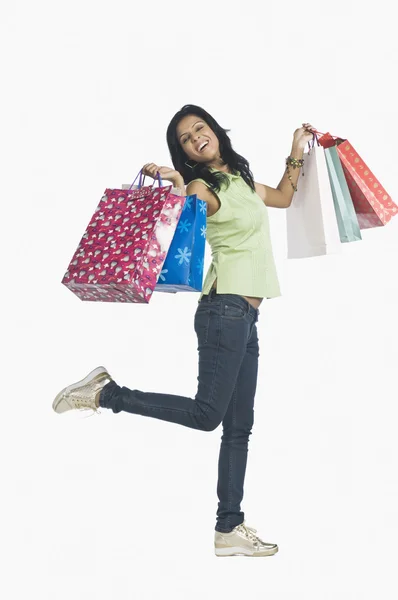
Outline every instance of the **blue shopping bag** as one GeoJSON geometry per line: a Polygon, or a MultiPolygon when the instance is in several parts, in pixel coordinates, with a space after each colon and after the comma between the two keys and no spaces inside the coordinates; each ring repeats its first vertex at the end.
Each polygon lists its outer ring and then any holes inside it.
{"type": "Polygon", "coordinates": [[[333,146],[325,149],[326,160],[333,198],[341,243],[357,241],[362,240],[358,219],[344,173],[343,169],[336,147],[333,146]]]}
{"type": "Polygon", "coordinates": [[[184,208],[182,212],[170,247],[156,286],[155,291],[174,293],[182,291],[193,292],[202,292],[204,267],[206,232],[207,204],[195,195],[186,196],[184,208]]]}

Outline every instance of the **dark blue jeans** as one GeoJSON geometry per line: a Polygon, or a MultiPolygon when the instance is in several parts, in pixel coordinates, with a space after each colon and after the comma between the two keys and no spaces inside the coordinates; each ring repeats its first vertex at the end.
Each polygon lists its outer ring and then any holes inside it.
{"type": "Polygon", "coordinates": [[[237,295],[221,295],[213,291],[200,301],[195,316],[195,329],[198,339],[199,363],[198,390],[195,399],[176,395],[146,392],[120,387],[113,381],[104,386],[100,396],[100,406],[111,410],[115,413],[123,411],[164,420],[202,431],[213,431],[222,423],[223,429],[219,459],[217,493],[219,498],[216,527],[217,531],[228,532],[244,521],[244,514],[241,510],[249,440],[253,425],[254,411],[254,400],[257,381],[259,349],[256,324],[259,312],[242,297],[237,295]]]}

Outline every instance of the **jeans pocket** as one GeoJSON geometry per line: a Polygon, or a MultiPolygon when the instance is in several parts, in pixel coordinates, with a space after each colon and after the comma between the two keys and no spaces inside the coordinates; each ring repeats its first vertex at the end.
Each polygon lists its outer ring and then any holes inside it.
{"type": "Polygon", "coordinates": [[[202,308],[196,311],[195,317],[194,328],[197,335],[199,347],[206,345],[208,341],[209,328],[210,320],[210,310],[202,308]]]}
{"type": "Polygon", "coordinates": [[[223,317],[230,319],[241,319],[245,317],[246,315],[246,311],[240,305],[229,302],[224,305],[223,310],[223,317]]]}

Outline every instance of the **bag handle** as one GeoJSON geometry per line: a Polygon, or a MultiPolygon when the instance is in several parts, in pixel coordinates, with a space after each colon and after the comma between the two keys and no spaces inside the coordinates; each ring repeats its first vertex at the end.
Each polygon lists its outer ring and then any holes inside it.
{"type": "MultiPolygon", "coordinates": [[[[143,187],[145,179],[145,175],[143,175],[143,170],[141,169],[134,180],[129,189],[130,190],[131,190],[135,183],[138,178],[139,178],[138,187],[139,190],[143,187]]],[[[163,182],[159,172],[158,172],[156,177],[153,182],[152,186],[153,188],[157,180],[159,184],[159,188],[163,186],[163,182]]]]}
{"type": "Polygon", "coordinates": [[[323,133],[315,129],[313,129],[313,132],[317,135],[321,136],[325,135],[329,135],[331,137],[336,140],[341,139],[345,139],[338,136],[334,136],[329,133],[330,132],[324,133],[323,133]]]}
{"type": "Polygon", "coordinates": [[[344,138],[338,136],[334,136],[329,133],[330,132],[324,133],[320,132],[314,128],[314,132],[316,136],[321,136],[321,141],[323,137],[324,139],[322,144],[322,141],[318,142],[318,145],[321,145],[326,148],[330,147],[332,145],[336,145],[340,141],[344,141],[344,138]],[[332,144],[326,145],[327,142],[332,142],[332,144]]]}
{"type": "MultiPolygon", "coordinates": [[[[311,153],[315,145],[315,141],[317,143],[318,147],[321,145],[319,141],[318,134],[319,133],[315,130],[312,131],[313,135],[313,139],[312,140],[308,142],[308,154],[312,154],[311,153]]],[[[304,168],[303,170],[303,176],[304,174],[304,168]]]]}

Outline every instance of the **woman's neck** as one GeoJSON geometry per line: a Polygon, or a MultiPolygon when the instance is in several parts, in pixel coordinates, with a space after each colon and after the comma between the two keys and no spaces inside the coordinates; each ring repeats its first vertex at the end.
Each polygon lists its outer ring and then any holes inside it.
{"type": "Polygon", "coordinates": [[[206,165],[209,169],[212,169],[218,171],[229,173],[231,172],[228,165],[223,162],[222,159],[217,159],[206,165]]]}

